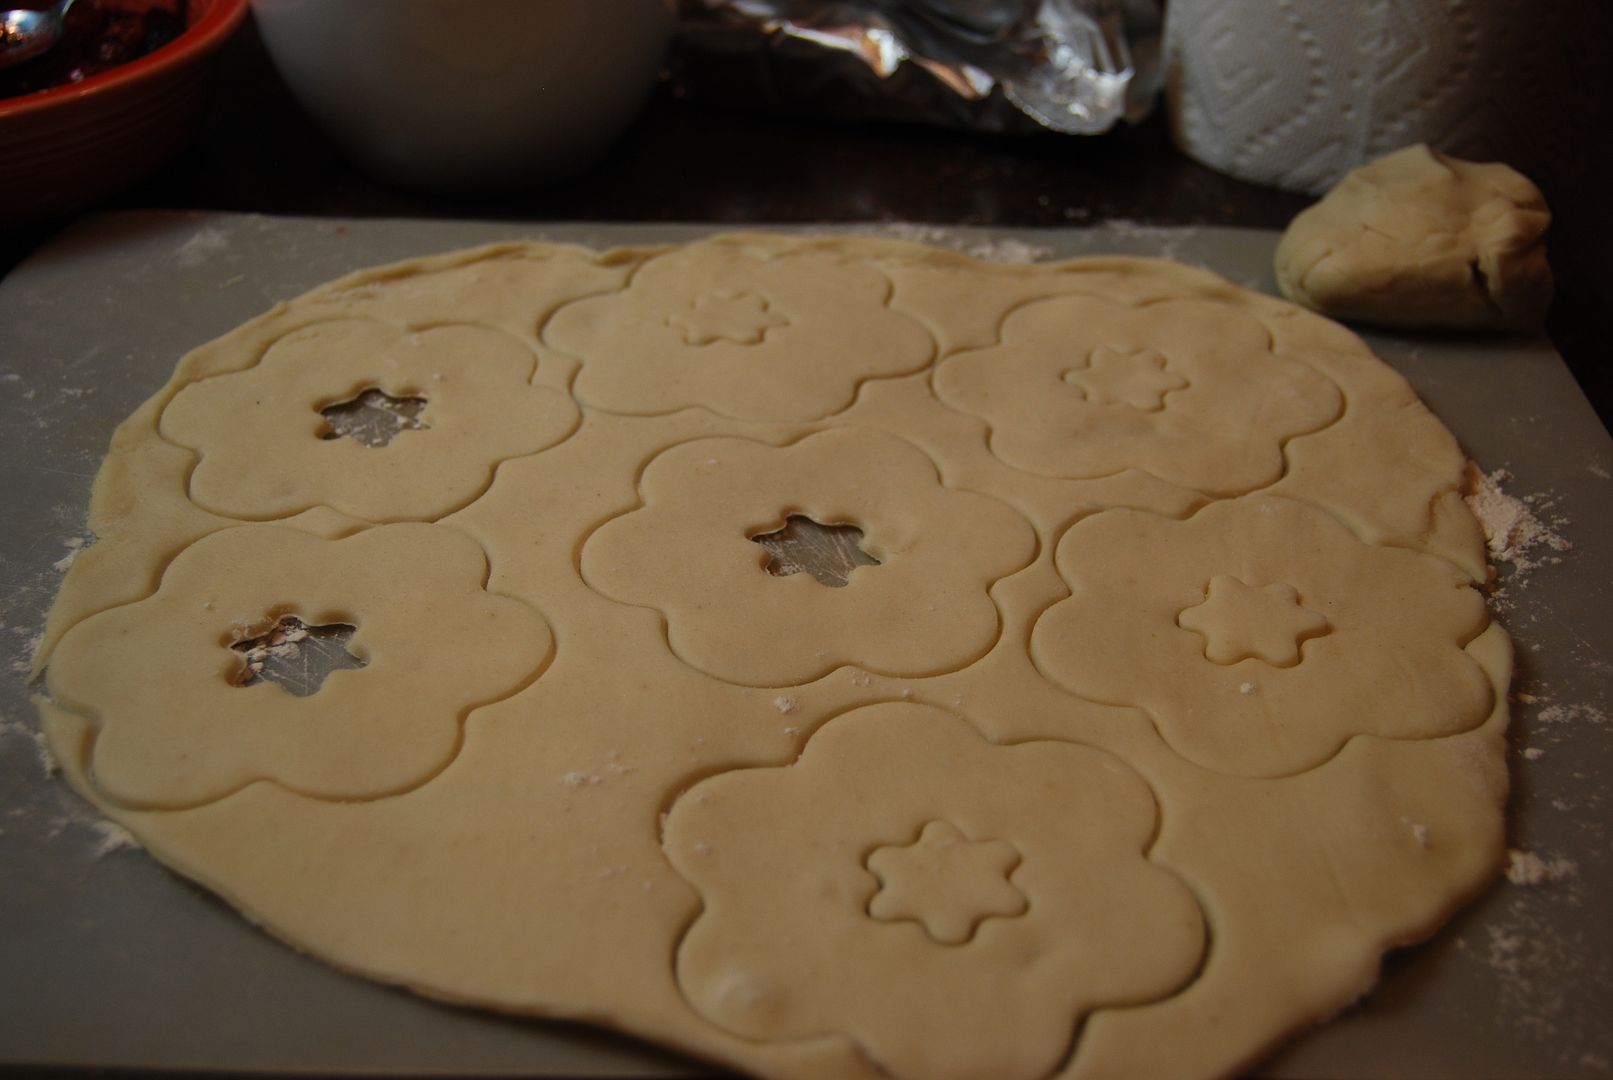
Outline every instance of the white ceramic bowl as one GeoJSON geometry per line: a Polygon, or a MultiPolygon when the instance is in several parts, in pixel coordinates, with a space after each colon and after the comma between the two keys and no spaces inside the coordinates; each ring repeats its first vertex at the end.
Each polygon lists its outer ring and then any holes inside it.
{"type": "Polygon", "coordinates": [[[634,118],[657,80],[673,20],[666,0],[251,0],[268,53],[295,95],[329,134],[364,168],[384,180],[430,190],[492,191],[560,177],[591,163],[634,118]]]}

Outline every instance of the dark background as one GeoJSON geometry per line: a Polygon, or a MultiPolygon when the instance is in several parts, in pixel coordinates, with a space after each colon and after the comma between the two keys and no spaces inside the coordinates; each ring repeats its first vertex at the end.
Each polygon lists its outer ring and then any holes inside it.
{"type": "MultiPolygon", "coordinates": [[[[1198,165],[1172,148],[1162,116],[1100,136],[994,136],[940,129],[769,115],[683,100],[664,86],[602,162],[568,181],[492,198],[464,199],[408,192],[371,179],[350,164],[295,103],[269,61],[251,20],[222,51],[216,95],[197,139],[159,174],[110,200],[102,208],[191,209],[341,217],[424,217],[527,221],[675,221],[735,224],[896,221],[1002,227],[1071,227],[1118,219],[1153,225],[1221,225],[1281,228],[1311,199],[1235,180],[1198,165]]],[[[1554,152],[1526,165],[1556,213],[1550,250],[1559,290],[1547,330],[1604,421],[1613,419],[1613,377],[1599,318],[1613,303],[1613,278],[1604,246],[1613,243],[1607,181],[1613,174],[1613,103],[1606,46],[1613,38],[1613,4],[1587,3],[1584,55],[1566,58],[1562,83],[1573,87],[1563,106],[1584,138],[1553,142],[1554,152]]],[[[50,220],[0,232],[0,274],[5,273],[67,222],[50,220]]]]}

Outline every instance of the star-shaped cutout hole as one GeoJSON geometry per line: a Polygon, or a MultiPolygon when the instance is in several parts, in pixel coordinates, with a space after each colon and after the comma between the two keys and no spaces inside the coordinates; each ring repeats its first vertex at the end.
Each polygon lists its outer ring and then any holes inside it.
{"type": "Polygon", "coordinates": [[[1163,410],[1165,394],[1188,386],[1188,380],[1167,368],[1165,357],[1152,349],[1126,352],[1101,346],[1090,354],[1086,366],[1066,370],[1062,375],[1063,380],[1080,391],[1087,402],[1097,405],[1124,405],[1142,411],[1163,410]]]}
{"type": "Polygon", "coordinates": [[[860,548],[863,530],[848,524],[825,525],[803,515],[789,515],[781,529],[751,537],[752,541],[764,547],[772,556],[764,568],[770,575],[783,576],[804,572],[809,574],[820,583],[830,587],[845,587],[849,582],[851,572],[859,566],[878,566],[880,561],[860,548]]]}
{"type": "Polygon", "coordinates": [[[959,945],[971,940],[979,923],[990,917],[1014,917],[1028,910],[1028,900],[1008,878],[1021,861],[1019,851],[1003,840],[972,841],[948,821],[934,820],[925,825],[917,840],[910,845],[879,847],[869,854],[865,865],[882,886],[869,903],[868,914],[879,921],[916,920],[932,940],[944,945],[959,945]]]}
{"type": "Polygon", "coordinates": [[[429,429],[420,417],[427,404],[427,399],[419,396],[394,396],[372,386],[350,399],[324,407],[320,411],[326,422],[326,429],[320,437],[326,440],[348,437],[369,448],[384,447],[403,431],[429,429]]]}
{"type": "Polygon", "coordinates": [[[782,314],[771,310],[768,301],[757,293],[745,291],[724,291],[703,295],[692,301],[687,310],[675,312],[667,317],[668,324],[682,331],[685,344],[693,346],[708,345],[720,340],[740,344],[757,344],[762,342],[768,330],[789,325],[789,320],[782,314]]]}
{"type": "Polygon", "coordinates": [[[1176,624],[1205,638],[1204,657],[1217,664],[1230,665],[1252,657],[1277,667],[1292,667],[1300,663],[1302,642],[1325,634],[1331,629],[1326,617],[1303,606],[1296,588],[1283,582],[1254,587],[1230,575],[1217,575],[1208,583],[1205,601],[1181,611],[1176,624]]]}
{"type": "Polygon", "coordinates": [[[350,653],[346,646],[356,632],[356,626],[342,623],[309,626],[293,615],[281,615],[269,630],[255,637],[236,642],[229,647],[241,655],[243,663],[232,681],[239,687],[249,687],[262,682],[273,682],[298,697],[311,696],[321,688],[327,675],[337,670],[364,668],[368,662],[350,653]]]}

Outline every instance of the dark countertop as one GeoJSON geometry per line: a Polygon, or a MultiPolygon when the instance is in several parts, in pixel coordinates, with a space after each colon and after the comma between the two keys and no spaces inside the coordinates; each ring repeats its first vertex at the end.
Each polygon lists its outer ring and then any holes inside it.
{"type": "MultiPolygon", "coordinates": [[[[157,175],[106,203],[106,208],[202,209],[313,216],[459,218],[520,221],[672,221],[741,224],[896,221],[1003,227],[1070,227],[1120,219],[1154,225],[1223,225],[1282,228],[1310,199],[1228,178],[1194,162],[1172,148],[1162,117],[1096,137],[1005,137],[924,128],[850,123],[733,111],[679,99],[664,87],[602,162],[569,181],[492,198],[460,199],[403,191],[371,179],[350,164],[296,104],[269,62],[251,21],[223,52],[215,101],[201,132],[181,156],[157,175]]],[[[1548,331],[1605,423],[1613,417],[1613,374],[1604,363],[1595,315],[1613,302],[1613,281],[1599,252],[1600,194],[1590,182],[1608,170],[1589,167],[1577,150],[1573,160],[1536,176],[1557,213],[1551,254],[1560,284],[1548,331]]],[[[65,223],[58,220],[0,232],[0,274],[7,271],[65,223]]],[[[1590,95],[1591,120],[1613,111],[1607,100],[1590,95]]],[[[1608,148],[1592,144],[1584,152],[1605,159],[1608,148]]]]}

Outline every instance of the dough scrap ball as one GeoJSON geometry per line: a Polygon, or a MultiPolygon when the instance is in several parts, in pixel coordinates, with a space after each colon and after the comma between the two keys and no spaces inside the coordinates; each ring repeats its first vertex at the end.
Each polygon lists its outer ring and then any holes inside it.
{"type": "Polygon", "coordinates": [[[1454,159],[1420,144],[1402,149],[1351,172],[1317,204],[1299,214],[1286,230],[1274,258],[1279,289],[1287,298],[1331,317],[1398,326],[1512,330],[1539,329],[1552,299],[1552,280],[1544,243],[1551,216],[1541,193],[1528,179],[1504,164],[1481,164],[1454,159]]]}

